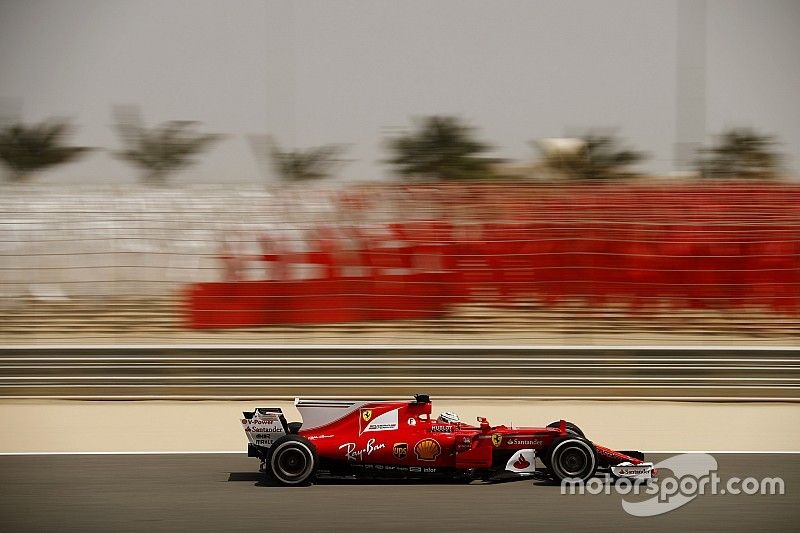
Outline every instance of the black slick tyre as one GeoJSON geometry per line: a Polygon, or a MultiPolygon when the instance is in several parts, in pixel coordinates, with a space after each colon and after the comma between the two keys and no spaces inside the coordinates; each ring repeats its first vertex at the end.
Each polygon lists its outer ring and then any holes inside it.
{"type": "Polygon", "coordinates": [[[571,480],[586,481],[594,475],[598,466],[598,459],[596,451],[591,441],[578,437],[568,436],[555,439],[547,455],[549,469],[556,481],[571,480]]]}
{"type": "Polygon", "coordinates": [[[291,434],[287,434],[277,439],[270,448],[268,457],[266,461],[266,471],[273,480],[282,485],[293,486],[308,484],[312,481],[316,473],[318,465],[318,458],[314,445],[302,436],[291,434]]]}

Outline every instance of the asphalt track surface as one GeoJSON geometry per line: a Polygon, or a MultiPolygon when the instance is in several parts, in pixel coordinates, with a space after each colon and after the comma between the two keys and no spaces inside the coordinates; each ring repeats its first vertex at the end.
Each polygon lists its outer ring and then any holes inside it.
{"type": "Polygon", "coordinates": [[[643,528],[652,531],[797,531],[800,526],[800,454],[717,454],[720,478],[780,476],[785,480],[785,495],[704,495],[664,515],[645,518],[632,517],[622,510],[620,494],[561,495],[560,487],[530,480],[506,483],[461,485],[423,483],[330,481],[307,487],[288,488],[272,486],[257,473],[258,461],[238,454],[206,454],[198,455],[90,455],[0,456],[0,531],[151,531],[478,531],[489,532],[530,531],[556,528],[567,531],[617,531],[643,528]]]}

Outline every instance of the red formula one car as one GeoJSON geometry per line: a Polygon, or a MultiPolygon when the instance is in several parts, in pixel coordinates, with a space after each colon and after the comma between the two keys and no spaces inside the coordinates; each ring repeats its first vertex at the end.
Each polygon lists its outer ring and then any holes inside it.
{"type": "Polygon", "coordinates": [[[416,395],[414,401],[295,400],[304,421],[288,423],[280,408],[259,408],[252,412],[245,412],[241,422],[248,439],[248,456],[261,459],[261,470],[280,484],[297,485],[312,482],[317,475],[341,476],[418,478],[435,476],[467,481],[477,479],[488,481],[505,478],[547,475],[557,481],[568,479],[586,480],[602,470],[613,476],[645,479],[654,476],[653,463],[645,463],[643,453],[630,451],[615,451],[590,442],[576,425],[562,420],[543,427],[519,427],[491,426],[485,418],[478,417],[478,425],[463,424],[454,413],[443,413],[435,419],[431,417],[432,406],[428,395],[416,395]],[[537,470],[536,459],[545,467],[537,470]]]}

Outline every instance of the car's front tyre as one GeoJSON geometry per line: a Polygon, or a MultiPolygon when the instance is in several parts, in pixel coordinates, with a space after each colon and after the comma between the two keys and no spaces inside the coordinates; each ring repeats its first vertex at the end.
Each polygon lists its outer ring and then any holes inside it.
{"type": "Polygon", "coordinates": [[[596,450],[591,442],[582,438],[569,436],[556,439],[547,455],[549,469],[556,481],[569,480],[575,480],[586,481],[594,475],[598,466],[598,460],[596,450]]]}
{"type": "Polygon", "coordinates": [[[269,476],[279,484],[293,486],[306,484],[312,481],[317,470],[318,464],[318,459],[315,447],[311,442],[299,435],[288,434],[277,439],[270,449],[266,463],[266,470],[269,476]]]}
{"type": "MultiPolygon", "coordinates": [[[[566,420],[565,424],[565,428],[568,434],[572,435],[577,437],[586,438],[582,430],[575,424],[566,420]]],[[[549,470],[550,468],[549,459],[549,455],[544,455],[540,458],[544,466],[549,470]]],[[[549,428],[553,428],[557,429],[560,428],[560,421],[550,423],[545,427],[549,428]]]]}

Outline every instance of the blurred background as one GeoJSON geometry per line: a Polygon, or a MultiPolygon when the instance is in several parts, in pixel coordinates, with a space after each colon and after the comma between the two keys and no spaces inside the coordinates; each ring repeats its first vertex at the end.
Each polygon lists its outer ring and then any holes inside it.
{"type": "Polygon", "coordinates": [[[158,1],[5,1],[0,4],[0,214],[0,338],[10,343],[200,341],[362,343],[410,341],[442,343],[695,343],[713,335],[714,342],[795,342],[800,295],[800,130],[798,2],[660,1],[503,2],[502,8],[484,2],[158,1]]]}

